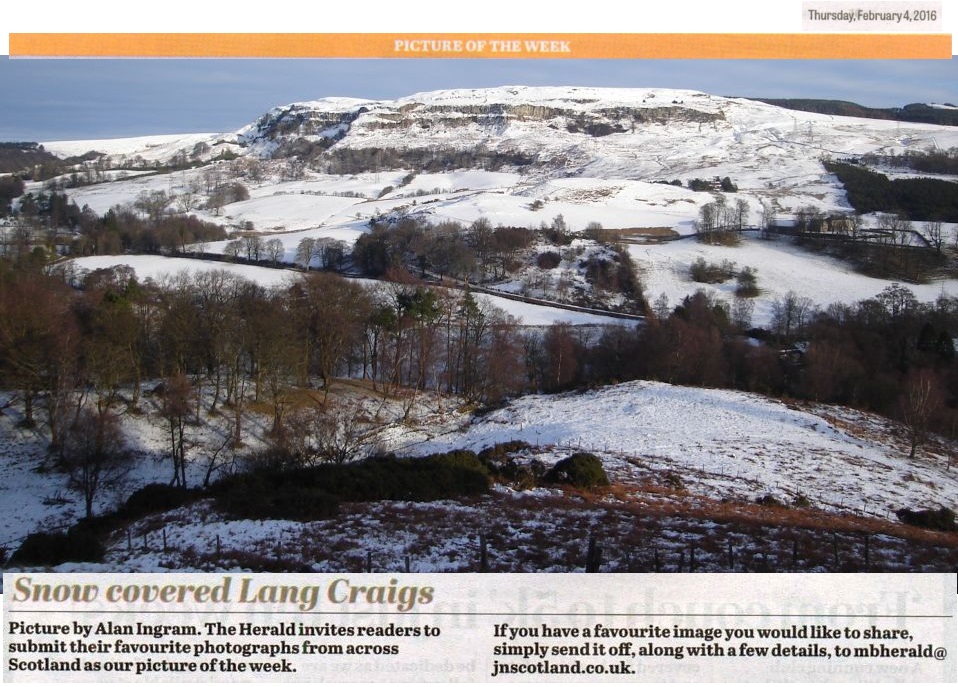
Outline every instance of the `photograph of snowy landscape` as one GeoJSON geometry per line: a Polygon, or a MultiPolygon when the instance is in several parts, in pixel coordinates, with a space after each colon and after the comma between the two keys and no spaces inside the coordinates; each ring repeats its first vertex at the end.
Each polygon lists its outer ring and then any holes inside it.
{"type": "MultiPolygon", "coordinates": [[[[660,86],[519,85],[430,89],[371,99],[320,92],[292,104],[273,103],[238,126],[207,133],[52,137],[25,132],[0,144],[0,564],[5,571],[540,572],[941,572],[958,570],[958,105],[934,97],[884,106],[820,97],[811,81],[789,98],[741,97],[733,84],[699,89],[660,86]]],[[[71,118],[69,101],[55,114],[71,118]]]]}

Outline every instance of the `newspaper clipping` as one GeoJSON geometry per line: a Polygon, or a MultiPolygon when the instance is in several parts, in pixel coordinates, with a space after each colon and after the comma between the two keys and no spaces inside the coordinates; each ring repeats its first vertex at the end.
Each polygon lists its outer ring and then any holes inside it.
{"type": "Polygon", "coordinates": [[[136,22],[111,23],[84,2],[15,18],[0,69],[0,560],[3,569],[2,676],[6,683],[737,682],[958,682],[958,469],[958,80],[952,0],[790,0],[763,4],[677,1],[628,13],[616,1],[530,14],[498,0],[465,19],[436,1],[417,12],[395,3],[351,12],[248,15],[172,0],[144,33],[136,22]]]}

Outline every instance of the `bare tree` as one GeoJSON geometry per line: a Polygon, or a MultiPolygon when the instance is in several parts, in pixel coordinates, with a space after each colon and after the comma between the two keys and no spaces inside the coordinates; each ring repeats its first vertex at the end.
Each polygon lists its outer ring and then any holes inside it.
{"type": "Polygon", "coordinates": [[[316,243],[316,239],[311,237],[305,237],[298,243],[295,254],[295,259],[297,263],[301,265],[304,269],[308,271],[311,263],[315,255],[316,243]]]}
{"type": "Polygon", "coordinates": [[[327,401],[299,409],[292,413],[288,422],[291,436],[288,446],[302,465],[310,465],[323,462],[341,465],[361,457],[373,446],[376,437],[384,427],[373,422],[360,403],[353,401],[327,401]]]}
{"type": "Polygon", "coordinates": [[[134,207],[143,212],[148,216],[151,221],[157,221],[166,211],[173,199],[164,190],[155,190],[151,191],[144,191],[140,193],[134,203],[134,207]]]}
{"type": "Polygon", "coordinates": [[[748,222],[750,210],[749,202],[742,198],[738,198],[735,202],[734,216],[736,225],[738,230],[741,231],[748,222]]]}
{"type": "Polygon", "coordinates": [[[731,317],[733,325],[740,331],[744,332],[751,328],[754,309],[754,304],[751,298],[736,296],[733,301],[731,309],[731,317]]]}
{"type": "Polygon", "coordinates": [[[712,234],[716,228],[717,222],[717,212],[715,203],[706,203],[699,209],[699,219],[697,223],[697,232],[701,240],[707,243],[711,243],[712,234]]]}
{"type": "Polygon", "coordinates": [[[86,518],[93,518],[95,497],[105,488],[116,485],[126,476],[131,462],[131,454],[126,450],[118,417],[107,408],[99,412],[92,409],[84,409],[66,433],[63,449],[63,462],[69,474],[71,488],[79,492],[83,498],[86,518]]]}
{"type": "Polygon", "coordinates": [[[775,221],[775,210],[773,206],[763,201],[762,203],[761,218],[763,232],[763,236],[767,237],[775,221]]]}
{"type": "Polygon", "coordinates": [[[242,254],[244,253],[245,249],[244,241],[240,239],[235,239],[226,243],[223,250],[225,256],[234,260],[242,254]]]}
{"type": "Polygon", "coordinates": [[[268,260],[274,264],[278,264],[285,254],[285,248],[281,240],[277,238],[266,240],[263,246],[263,250],[268,260]]]}
{"type": "Polygon", "coordinates": [[[944,240],[941,221],[931,221],[924,223],[922,234],[929,243],[940,254],[942,251],[944,240]]]}
{"type": "Polygon", "coordinates": [[[344,241],[326,237],[317,240],[315,247],[315,254],[319,256],[323,268],[328,269],[339,269],[342,265],[346,256],[350,249],[348,244],[344,241]]]}
{"type": "Polygon", "coordinates": [[[778,336],[786,340],[803,327],[812,309],[813,303],[808,297],[800,296],[793,291],[789,291],[783,297],[775,299],[772,304],[772,319],[771,324],[772,328],[778,336]]]}
{"type": "Polygon", "coordinates": [[[927,368],[910,371],[904,389],[899,398],[899,409],[902,420],[907,430],[910,446],[909,458],[914,459],[918,447],[926,440],[932,421],[944,404],[944,394],[940,381],[935,373],[927,368]]]}
{"type": "Polygon", "coordinates": [[[915,313],[919,307],[919,302],[912,291],[896,282],[884,288],[876,297],[876,301],[882,305],[890,322],[894,323],[915,313]]]}
{"type": "Polygon", "coordinates": [[[254,235],[252,236],[247,236],[243,238],[243,243],[247,260],[260,260],[265,248],[263,239],[259,236],[254,235]]]}
{"type": "Polygon", "coordinates": [[[180,207],[184,213],[189,213],[199,205],[200,195],[202,188],[201,182],[199,178],[192,176],[186,182],[179,195],[178,200],[180,207]]]}
{"type": "Polygon", "coordinates": [[[186,487],[186,443],[185,430],[188,418],[193,409],[191,401],[192,387],[188,378],[182,373],[166,379],[162,391],[161,413],[166,421],[169,432],[170,450],[170,455],[173,471],[172,486],[186,487]]]}

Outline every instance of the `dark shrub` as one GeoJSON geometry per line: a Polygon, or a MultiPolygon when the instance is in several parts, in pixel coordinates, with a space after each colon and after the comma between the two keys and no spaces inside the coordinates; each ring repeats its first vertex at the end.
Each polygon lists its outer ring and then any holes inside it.
{"type": "Polygon", "coordinates": [[[896,514],[903,523],[914,526],[942,531],[957,531],[958,527],[955,522],[956,513],[947,507],[937,509],[913,510],[905,508],[897,510],[896,514]]]}
{"type": "Polygon", "coordinates": [[[51,566],[70,561],[95,562],[101,561],[105,552],[103,545],[95,535],[87,531],[79,529],[72,529],[66,533],[35,532],[29,535],[11,558],[10,563],[22,565],[40,565],[51,566]]]}
{"type": "Polygon", "coordinates": [[[599,458],[590,453],[580,452],[558,462],[545,476],[546,481],[555,483],[566,484],[579,488],[588,489],[596,487],[608,486],[610,482],[599,458]]]}
{"type": "Polygon", "coordinates": [[[679,474],[669,470],[662,478],[665,485],[675,490],[682,491],[686,489],[686,485],[679,474]]]}
{"type": "Polygon", "coordinates": [[[774,496],[770,494],[766,494],[756,499],[756,503],[760,505],[771,507],[781,508],[786,507],[784,503],[774,496]]]}
{"type": "Polygon", "coordinates": [[[553,269],[558,267],[561,263],[561,257],[558,252],[549,251],[548,252],[542,253],[537,256],[536,263],[540,269],[553,269]]]}
{"type": "Polygon", "coordinates": [[[537,474],[533,465],[525,466],[510,458],[502,467],[497,477],[501,481],[518,490],[523,490],[532,489],[537,487],[541,474],[537,474]]]}
{"type": "Polygon", "coordinates": [[[240,517],[285,518],[310,520],[335,515],[334,501],[360,502],[384,500],[401,500],[424,501],[480,494],[488,490],[490,481],[488,468],[472,451],[454,451],[420,458],[398,458],[392,455],[377,457],[358,463],[340,465],[328,464],[292,470],[263,470],[227,478],[217,483],[212,490],[221,509],[240,517]],[[299,509],[305,509],[309,515],[302,515],[299,509]]]}
{"type": "Polygon", "coordinates": [[[217,506],[224,512],[237,518],[252,519],[284,519],[305,522],[335,517],[338,513],[339,502],[337,498],[318,488],[288,484],[278,488],[263,480],[259,480],[250,474],[249,479],[235,481],[232,488],[218,493],[216,497],[217,506]]]}
{"type": "Polygon", "coordinates": [[[393,456],[378,457],[350,465],[323,465],[308,471],[300,471],[302,478],[313,480],[324,489],[346,501],[429,501],[484,493],[489,487],[488,469],[472,451],[453,451],[419,458],[397,458],[393,456]]]}
{"type": "Polygon", "coordinates": [[[530,449],[531,445],[524,441],[520,440],[514,440],[507,442],[499,443],[481,450],[478,455],[479,459],[484,462],[499,460],[503,460],[513,454],[530,449]]]}
{"type": "MultiPolygon", "coordinates": [[[[690,266],[690,277],[695,282],[712,284],[725,282],[736,275],[734,263],[725,259],[722,263],[707,263],[703,257],[698,257],[690,266]]],[[[748,272],[754,276],[754,271],[748,272]]]]}
{"type": "Polygon", "coordinates": [[[735,296],[743,298],[752,298],[758,296],[760,291],[757,285],[757,277],[754,269],[745,266],[736,276],[736,283],[735,296]]]}
{"type": "Polygon", "coordinates": [[[149,514],[162,512],[178,508],[198,500],[203,495],[199,491],[158,483],[154,483],[145,486],[132,493],[117,514],[123,518],[136,519],[149,514]]]}
{"type": "Polygon", "coordinates": [[[506,484],[520,490],[535,488],[545,472],[540,462],[534,460],[526,466],[517,460],[515,455],[531,448],[528,443],[520,440],[514,440],[484,448],[478,455],[478,459],[484,464],[493,480],[498,483],[506,484]]]}
{"type": "Polygon", "coordinates": [[[471,451],[454,451],[449,453],[411,459],[392,459],[390,463],[372,462],[373,466],[382,470],[382,482],[386,486],[384,499],[403,500],[423,501],[481,494],[488,490],[489,482],[488,469],[471,451]]]}

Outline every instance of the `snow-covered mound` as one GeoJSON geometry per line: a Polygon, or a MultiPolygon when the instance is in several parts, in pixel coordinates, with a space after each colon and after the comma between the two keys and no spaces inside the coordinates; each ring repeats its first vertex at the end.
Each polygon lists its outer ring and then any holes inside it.
{"type": "Polygon", "coordinates": [[[410,453],[425,454],[460,447],[476,449],[516,440],[524,441],[559,459],[578,449],[600,455],[609,470],[625,483],[664,473],[674,473],[694,493],[716,499],[727,498],[753,500],[767,494],[787,503],[800,499],[827,510],[864,512],[893,519],[895,510],[905,507],[958,506],[958,474],[948,469],[950,452],[924,451],[913,461],[907,460],[908,448],[896,440],[892,427],[873,417],[837,408],[800,409],[757,395],[732,391],[683,387],[651,382],[632,382],[588,392],[519,398],[504,408],[479,418],[460,433],[449,434],[407,449],[410,453]]]}

